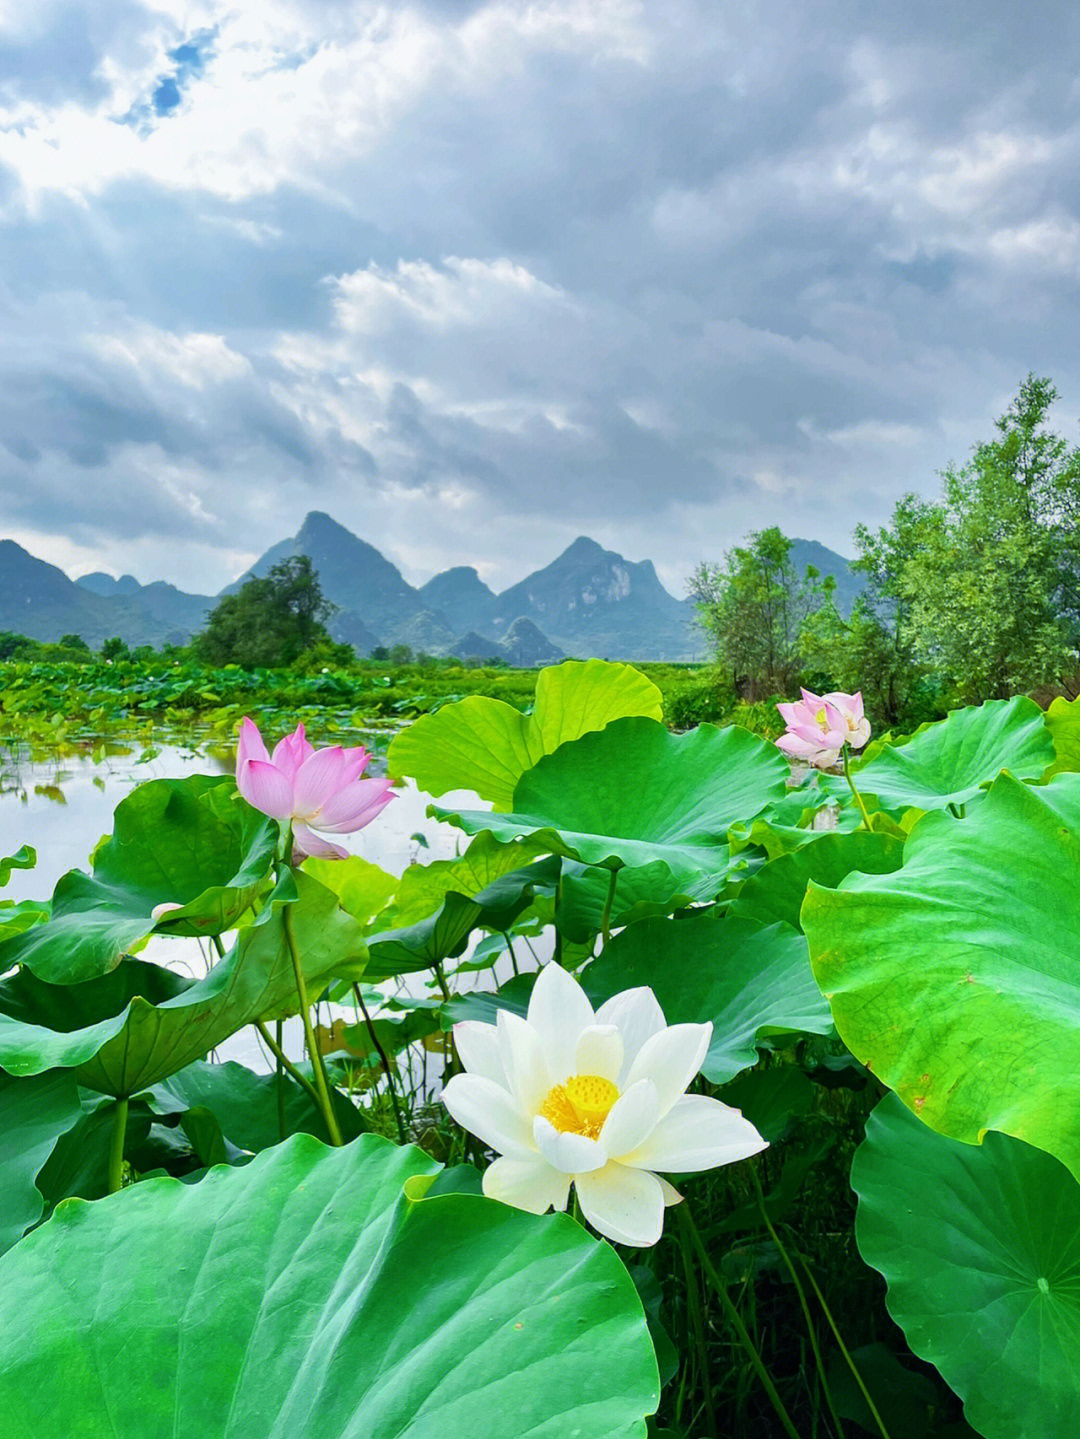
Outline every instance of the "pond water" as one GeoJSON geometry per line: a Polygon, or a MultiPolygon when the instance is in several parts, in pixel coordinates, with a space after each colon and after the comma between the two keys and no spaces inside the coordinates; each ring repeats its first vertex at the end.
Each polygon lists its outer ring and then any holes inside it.
{"type": "MultiPolygon", "coordinates": [[[[155,778],[175,778],[198,773],[233,773],[234,753],[219,746],[195,749],[173,745],[147,750],[112,739],[98,748],[96,762],[88,745],[86,753],[52,757],[0,742],[0,856],[12,854],[24,843],[37,850],[37,867],[32,870],[13,870],[0,899],[47,899],[60,876],[72,868],[89,869],[88,855],[101,837],[113,829],[113,810],[133,787],[155,778]]],[[[426,817],[430,797],[408,781],[395,790],[397,797],[369,827],[353,835],[335,836],[348,850],[398,876],[412,863],[453,858],[469,842],[462,832],[426,817]]],[[[199,940],[154,937],[139,956],[195,976],[203,975],[212,958],[199,940]]],[[[235,1059],[261,1071],[273,1067],[252,1029],[236,1034],[216,1052],[220,1059],[235,1059]]],[[[285,1048],[292,1058],[303,1057],[303,1035],[299,1019],[286,1025],[285,1048]]],[[[438,802],[483,809],[486,805],[472,791],[454,791],[438,802]]],[[[351,1022],[355,1011],[322,1005],[320,1017],[325,1023],[340,1014],[351,1022]]],[[[425,975],[410,976],[409,992],[425,995],[425,975]]],[[[489,975],[469,976],[470,984],[491,986],[489,975]]],[[[384,771],[385,765],[376,757],[370,772],[384,771]]],[[[495,983],[510,976],[497,969],[495,983]]],[[[388,994],[399,986],[387,985],[388,994]]]]}

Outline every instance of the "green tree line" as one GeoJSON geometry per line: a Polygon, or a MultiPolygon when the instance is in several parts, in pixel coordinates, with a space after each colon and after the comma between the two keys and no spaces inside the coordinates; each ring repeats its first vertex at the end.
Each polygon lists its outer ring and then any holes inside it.
{"type": "Polygon", "coordinates": [[[866,586],[847,616],[834,603],[835,585],[811,568],[800,574],[791,559],[792,542],[776,527],[754,532],[719,563],[700,563],[690,582],[702,625],[711,642],[721,685],[745,701],[790,693],[795,684],[861,691],[879,725],[915,724],[945,711],[949,706],[1057,687],[1074,692],[1080,664],[1080,451],[1049,427],[1048,413],[1059,395],[1049,379],[1029,375],[995,426],[995,436],[976,447],[967,463],[944,470],[940,495],[931,501],[911,492],[898,499],[889,523],[877,529],[856,527],[854,569],[866,586]]]}

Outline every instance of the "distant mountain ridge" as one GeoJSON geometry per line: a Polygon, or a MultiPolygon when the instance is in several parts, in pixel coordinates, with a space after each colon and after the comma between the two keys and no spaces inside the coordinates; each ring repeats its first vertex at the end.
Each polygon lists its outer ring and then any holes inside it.
{"type": "MultiPolygon", "coordinates": [[[[434,654],[500,655],[521,666],[550,662],[567,655],[629,660],[693,660],[705,657],[693,601],[677,599],[663,587],[650,560],[632,561],[582,535],[547,565],[498,594],[490,589],[472,566],[453,566],[415,588],[379,550],[324,513],[309,512],[297,534],[276,544],[222,594],[234,592],[250,575],[264,575],[277,562],[297,553],[309,555],[326,595],[338,608],[328,625],[334,637],[367,654],[380,645],[404,644],[434,654]]],[[[117,579],[98,571],[72,582],[63,572],[10,541],[0,541],[0,628],[48,641],[76,632],[95,648],[111,634],[131,644],[183,643],[202,627],[215,598],[186,593],[160,580],[143,586],[129,574],[117,579]]],[[[846,613],[863,585],[844,558],[814,541],[794,540],[791,557],[800,571],[809,563],[837,578],[837,604],[846,613]]]]}
{"type": "Polygon", "coordinates": [[[12,540],[0,540],[0,628],[43,641],[55,641],[65,634],[78,634],[94,649],[107,638],[118,635],[131,645],[148,644],[158,647],[166,642],[183,643],[204,624],[206,614],[215,602],[212,597],[187,594],[161,581],[143,587],[127,576],[124,581],[112,581],[110,576],[94,575],[89,586],[71,580],[61,569],[35,556],[12,540]]]}

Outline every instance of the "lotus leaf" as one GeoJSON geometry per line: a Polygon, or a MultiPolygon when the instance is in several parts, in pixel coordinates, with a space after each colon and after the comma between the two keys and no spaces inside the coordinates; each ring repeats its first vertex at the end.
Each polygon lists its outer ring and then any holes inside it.
{"type": "Polygon", "coordinates": [[[0,1253],[18,1241],[29,1227],[40,1219],[44,1208],[44,1198],[34,1181],[52,1153],[59,1138],[80,1120],[82,1112],[75,1077],[67,1070],[52,1070],[32,1077],[16,1078],[0,1072],[0,1253]]]}
{"type": "Polygon", "coordinates": [[[740,728],[706,725],[677,736],[654,720],[629,717],[563,746],[521,777],[514,794],[514,812],[454,811],[432,806],[430,812],[473,834],[487,830],[503,841],[530,835],[548,851],[587,864],[636,868],[663,862],[670,872],[669,894],[713,875],[718,890],[732,862],[725,832],[737,819],[748,819],[784,793],[788,766],[777,748],[740,728]]]}
{"type": "Polygon", "coordinates": [[[597,660],[569,661],[540,671],[533,715],[525,715],[505,702],[482,696],[471,696],[421,718],[394,739],[387,754],[390,775],[413,778],[420,788],[437,797],[453,789],[469,789],[501,810],[510,809],[518,779],[539,760],[563,744],[627,716],[647,716],[659,721],[663,717],[662,692],[634,667],[597,660]]]}
{"type": "Polygon", "coordinates": [[[6,1439],[207,1439],[448,1439],[503,1439],[510,1434],[542,1439],[645,1439],[645,1417],[658,1402],[658,1369],[639,1298],[619,1259],[566,1215],[536,1217],[465,1192],[422,1198],[438,1166],[422,1151],[368,1136],[336,1151],[300,1134],[238,1168],[216,1168],[193,1187],[170,1179],[149,1180],[92,1205],[74,1199],[0,1261],[0,1370],[5,1376],[6,1439]]]}
{"type": "Polygon", "coordinates": [[[852,1167],[852,1183],[859,1199],[856,1234],[862,1256],[884,1275],[889,1287],[887,1305],[915,1353],[934,1364],[963,1401],[968,1420],[987,1439],[1075,1439],[1080,1423],[1080,1185],[1054,1157],[1004,1134],[990,1133],[979,1147],[941,1137],[889,1096],[876,1108],[852,1167]]]}
{"type": "Polygon", "coordinates": [[[92,875],[73,869],[57,882],[49,921],[0,941],[0,971],[22,963],[48,983],[72,984],[100,976],[116,966],[124,953],[158,929],[176,935],[217,935],[233,927],[265,885],[273,862],[277,825],[235,798],[235,785],[229,777],[193,776],[183,779],[156,779],[136,788],[116,807],[114,834],[97,847],[92,875]],[[156,919],[151,911],[165,902],[182,907],[156,919]]]}
{"type": "Polygon", "coordinates": [[[80,1084],[118,1097],[133,1094],[186,1067],[247,1023],[295,1006],[294,977],[284,929],[283,906],[290,902],[295,936],[308,984],[315,987],[364,953],[360,926],[340,909],[334,895],[304,873],[285,877],[255,923],[242,929],[232,951],[195,984],[158,966],[128,959],[106,976],[74,986],[47,985],[26,971],[0,983],[0,1066],[14,1074],[33,1074],[54,1066],[75,1067],[80,1084]]]}
{"type": "Polygon", "coordinates": [[[751,919],[719,919],[704,911],[679,920],[647,919],[620,932],[581,975],[582,983],[595,1005],[622,990],[646,984],[654,990],[669,1024],[713,1021],[713,1036],[701,1071],[709,1081],[722,1085],[756,1062],[758,1042],[769,1035],[787,1032],[826,1033],[832,1028],[828,1008],[812,979],[804,938],[786,924],[763,925],[751,919]]]}
{"type": "Polygon", "coordinates": [[[1004,774],[993,785],[985,801],[963,821],[938,811],[921,818],[906,843],[903,868],[890,875],[849,875],[835,891],[811,884],[801,913],[815,974],[831,1006],[838,1031],[851,1051],[935,1130],[972,1144],[998,1129],[1047,1150],[1080,1174],[1080,1066],[1080,885],[1080,776],[1064,775],[1037,789],[1004,774]]]}
{"type": "MultiPolygon", "coordinates": [[[[927,810],[965,804],[976,797],[1004,770],[1021,779],[1039,779],[1055,761],[1054,744],[1039,706],[1025,696],[954,710],[942,721],[925,725],[900,746],[886,744],[853,775],[861,794],[875,797],[882,808],[927,810]]],[[[837,794],[848,793],[842,780],[833,780],[831,786],[837,794]]]]}
{"type": "MultiPolygon", "coordinates": [[[[538,892],[552,892],[558,879],[559,860],[549,857],[499,875],[472,897],[448,889],[435,913],[409,926],[375,933],[368,938],[367,979],[376,981],[432,966],[462,952],[471,932],[478,926],[505,932],[531,903],[538,892]]],[[[521,860],[523,851],[530,853],[528,847],[513,844],[501,846],[508,860],[521,860]]],[[[472,886],[467,872],[457,881],[472,886]]],[[[428,893],[437,900],[438,890],[434,887],[428,893]]],[[[442,880],[453,883],[444,872],[442,880]]],[[[491,837],[482,835],[485,842],[491,837]]]]}
{"type": "Polygon", "coordinates": [[[896,838],[863,830],[849,833],[816,833],[813,843],[771,860],[748,879],[731,905],[730,914],[756,919],[762,923],[783,922],[795,928],[800,928],[800,911],[809,881],[835,888],[850,872],[886,873],[896,870],[902,863],[903,843],[896,838]]]}

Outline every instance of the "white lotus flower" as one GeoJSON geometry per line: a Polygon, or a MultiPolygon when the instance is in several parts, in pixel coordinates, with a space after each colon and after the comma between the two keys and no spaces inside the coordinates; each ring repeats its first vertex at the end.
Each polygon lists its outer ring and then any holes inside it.
{"type": "Polygon", "coordinates": [[[565,1209],[573,1182],[582,1212],[593,1228],[615,1242],[637,1246],[655,1245],[662,1233],[664,1206],[679,1202],[680,1195],[655,1171],[698,1172],[743,1159],[763,1150],[767,1144],[740,1112],[712,1098],[684,1093],[704,1060],[712,1034],[711,1023],[668,1025],[652,990],[644,986],[615,995],[595,1012],[578,982],[554,962],[541,969],[530,999],[527,1018],[500,1010],[496,1025],[466,1020],[453,1028],[459,1056],[467,1072],[451,1078],[441,1098],[455,1120],[500,1155],[483,1175],[483,1190],[487,1196],[535,1213],[565,1209]]]}

